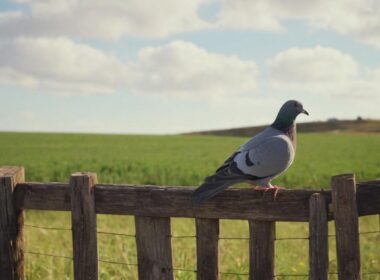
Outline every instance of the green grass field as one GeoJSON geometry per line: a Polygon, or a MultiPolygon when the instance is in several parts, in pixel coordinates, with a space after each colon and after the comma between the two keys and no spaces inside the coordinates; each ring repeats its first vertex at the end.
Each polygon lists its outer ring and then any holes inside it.
{"type": "MultiPolygon", "coordinates": [[[[26,181],[56,181],[67,182],[71,173],[78,171],[92,171],[97,173],[99,182],[108,183],[133,183],[167,185],[197,185],[240,145],[245,142],[246,138],[202,136],[141,136],[58,134],[0,133],[0,165],[23,165],[26,170],[26,181]]],[[[285,175],[277,179],[274,183],[291,188],[328,188],[331,175],[355,171],[358,180],[380,178],[380,134],[334,134],[312,133],[299,135],[296,161],[285,175]]],[[[100,262],[100,279],[137,279],[136,254],[134,237],[98,233],[99,260],[133,264],[130,265],[100,262]]],[[[71,232],[67,230],[48,230],[26,226],[25,231],[26,247],[27,252],[38,252],[71,257],[71,232]]],[[[276,274],[308,274],[308,239],[280,240],[276,242],[276,274]]],[[[72,279],[72,263],[70,259],[41,256],[28,253],[26,257],[26,279],[72,279]]],[[[248,273],[248,239],[221,239],[220,244],[220,254],[221,272],[248,273]]],[[[361,239],[362,271],[380,271],[380,258],[378,251],[380,234],[362,234],[361,239]]],[[[173,238],[174,267],[195,270],[195,238],[173,238]]],[[[26,211],[26,224],[49,227],[70,228],[70,214],[62,212],[26,211]]],[[[134,235],[133,217],[123,216],[98,215],[98,231],[128,234],[134,235]]],[[[277,237],[308,237],[307,223],[277,223],[277,237]]],[[[247,222],[221,220],[221,237],[248,237],[247,222]]],[[[190,219],[172,219],[172,235],[195,235],[194,221],[190,219]]],[[[379,216],[360,218],[360,231],[379,231],[379,216]]],[[[333,235],[330,240],[330,272],[336,272],[335,244],[333,235]]],[[[193,272],[175,271],[176,279],[196,279],[193,272]]],[[[221,274],[221,279],[247,279],[246,275],[221,274]]],[[[366,274],[362,279],[380,279],[380,274],[366,274]]],[[[307,279],[307,277],[280,277],[276,279],[307,279]]],[[[333,224],[328,229],[333,234],[333,224]]],[[[336,275],[331,274],[331,279],[337,279],[336,275]]]]}

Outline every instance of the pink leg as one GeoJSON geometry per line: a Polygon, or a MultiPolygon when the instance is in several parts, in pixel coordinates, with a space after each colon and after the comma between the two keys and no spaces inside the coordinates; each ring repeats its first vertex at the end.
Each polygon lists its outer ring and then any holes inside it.
{"type": "Polygon", "coordinates": [[[273,189],[274,191],[274,200],[276,200],[277,194],[278,193],[280,189],[286,189],[283,187],[279,187],[281,186],[272,185],[274,186],[270,186],[269,189],[273,189]]]}
{"type": "Polygon", "coordinates": [[[251,185],[253,186],[255,190],[263,190],[264,192],[265,193],[270,190],[274,190],[274,200],[276,200],[277,195],[279,191],[279,190],[286,189],[283,187],[278,186],[274,185],[271,185],[267,187],[268,186],[259,186],[251,185]]]}
{"type": "Polygon", "coordinates": [[[268,191],[268,190],[272,189],[270,187],[262,186],[256,186],[252,185],[254,188],[254,190],[259,190],[264,191],[264,196],[268,191]]]}

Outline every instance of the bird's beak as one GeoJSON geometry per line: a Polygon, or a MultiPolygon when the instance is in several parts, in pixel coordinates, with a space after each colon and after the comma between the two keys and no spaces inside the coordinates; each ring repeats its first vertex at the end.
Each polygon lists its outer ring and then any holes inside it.
{"type": "Polygon", "coordinates": [[[303,113],[309,116],[309,113],[305,110],[303,108],[302,113],[303,113]]]}

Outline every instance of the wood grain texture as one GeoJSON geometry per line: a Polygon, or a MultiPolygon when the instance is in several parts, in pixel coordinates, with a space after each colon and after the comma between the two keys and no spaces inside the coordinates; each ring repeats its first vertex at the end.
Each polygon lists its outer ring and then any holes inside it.
{"type": "Polygon", "coordinates": [[[218,251],[219,229],[219,219],[196,219],[196,233],[197,255],[197,280],[215,280],[219,279],[219,273],[218,266],[219,262],[218,251]]]}
{"type": "Polygon", "coordinates": [[[354,174],[344,174],[342,175],[334,176],[331,181],[332,187],[332,197],[336,234],[336,243],[339,279],[352,280],[357,280],[361,279],[360,272],[360,248],[359,239],[358,214],[356,200],[356,187],[354,174]]]}
{"type": "Polygon", "coordinates": [[[97,246],[96,223],[96,217],[93,187],[96,183],[96,174],[92,173],[75,173],[70,177],[71,197],[72,221],[73,251],[74,267],[74,279],[79,280],[94,280],[98,279],[98,265],[97,246]]]}
{"type": "Polygon", "coordinates": [[[310,237],[309,244],[310,280],[328,280],[328,265],[329,261],[328,256],[328,230],[327,209],[327,205],[325,201],[324,197],[319,194],[313,194],[310,199],[310,210],[309,233],[310,237]]]}
{"type": "Polygon", "coordinates": [[[273,280],[275,273],[275,222],[257,221],[249,220],[250,238],[250,263],[249,280],[273,280]]]}
{"type": "MultiPolygon", "coordinates": [[[[97,185],[95,190],[96,208],[98,213],[117,214],[128,214],[146,216],[183,217],[209,218],[212,219],[252,219],[274,221],[307,221],[309,216],[309,197],[315,192],[308,190],[285,190],[278,193],[276,200],[273,199],[273,192],[270,191],[266,192],[261,190],[243,189],[232,188],[225,191],[201,205],[196,207],[192,205],[190,199],[191,194],[194,188],[178,187],[136,186],[126,185],[122,186],[110,185],[97,185]]],[[[326,200],[330,200],[329,192],[322,192],[326,196],[326,200]]]]}
{"type": "Polygon", "coordinates": [[[1,166],[0,169],[0,177],[4,177],[9,176],[13,177],[15,183],[24,182],[25,178],[25,170],[23,166],[1,166]]]}
{"type": "Polygon", "coordinates": [[[172,257],[171,239],[170,218],[145,217],[137,216],[135,218],[137,252],[138,262],[138,271],[139,279],[150,280],[173,280],[172,257]]]}
{"type": "Polygon", "coordinates": [[[24,215],[23,211],[15,208],[13,201],[13,191],[16,183],[24,181],[24,167],[0,167],[0,279],[11,279],[9,280],[18,279],[24,279],[24,258],[23,237],[24,215]]]}
{"type": "MultiPolygon", "coordinates": [[[[278,193],[275,201],[271,192],[265,192],[260,190],[242,189],[233,188],[225,191],[214,198],[198,207],[193,207],[190,200],[190,196],[195,187],[162,187],[158,186],[110,185],[98,184],[95,188],[96,212],[106,214],[134,215],[164,217],[185,217],[239,219],[248,219],[253,218],[262,220],[295,221],[307,221],[309,214],[308,200],[313,193],[321,191],[303,190],[285,190],[278,193]]],[[[70,210],[70,191],[67,184],[59,183],[26,183],[16,185],[16,206],[22,209],[57,210],[70,210]]],[[[322,191],[327,201],[331,201],[330,191],[322,191]]]]}
{"type": "Polygon", "coordinates": [[[71,211],[71,191],[70,187],[68,183],[36,183],[22,183],[17,185],[14,191],[14,198],[15,206],[20,209],[46,210],[59,211],[71,211]]]}
{"type": "MultiPolygon", "coordinates": [[[[192,207],[190,200],[190,195],[194,187],[172,187],[121,185],[106,185],[100,184],[94,187],[97,213],[131,215],[186,217],[240,219],[260,218],[261,220],[296,221],[309,221],[309,197],[315,193],[321,193],[324,197],[327,204],[331,203],[331,190],[322,191],[312,190],[288,190],[280,191],[274,202],[269,192],[265,194],[261,191],[242,189],[229,189],[199,207],[192,207]],[[138,207],[142,204],[147,207],[138,207]],[[159,202],[163,199],[165,204],[159,202]]],[[[70,211],[71,207],[70,200],[70,189],[68,184],[62,183],[33,183],[29,182],[17,184],[14,193],[15,206],[19,209],[54,210],[59,211],[70,211]]],[[[380,180],[369,183],[359,183],[357,191],[357,206],[359,216],[371,215],[380,213],[380,180]]],[[[332,221],[332,213],[328,212],[328,219],[332,221]]]]}

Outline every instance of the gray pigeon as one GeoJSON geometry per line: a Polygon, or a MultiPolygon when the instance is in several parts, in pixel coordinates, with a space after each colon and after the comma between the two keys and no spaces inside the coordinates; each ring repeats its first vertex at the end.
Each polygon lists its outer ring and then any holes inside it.
{"type": "Polygon", "coordinates": [[[206,177],[204,183],[192,193],[192,200],[193,204],[199,204],[213,197],[235,183],[247,182],[258,187],[256,188],[275,189],[275,196],[279,187],[270,185],[270,181],[285,171],[292,163],[295,157],[296,143],[296,130],[295,119],[301,113],[309,115],[307,111],[303,109],[303,105],[299,102],[294,100],[288,100],[281,108],[273,124],[268,127],[244,144],[223,163],[216,171],[213,175],[206,177]]]}

